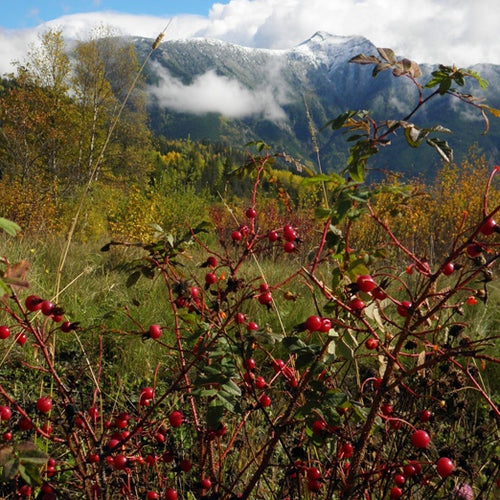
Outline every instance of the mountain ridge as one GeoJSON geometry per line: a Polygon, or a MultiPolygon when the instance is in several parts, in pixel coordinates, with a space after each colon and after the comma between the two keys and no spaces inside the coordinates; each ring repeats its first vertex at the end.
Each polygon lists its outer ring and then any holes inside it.
{"type": "MultiPolygon", "coordinates": [[[[199,38],[164,41],[153,54],[146,73],[150,98],[149,111],[152,128],[156,134],[172,138],[190,138],[225,142],[241,147],[250,140],[263,140],[278,150],[284,150],[310,164],[314,164],[311,131],[311,125],[315,131],[324,167],[328,170],[340,170],[347,160],[348,146],[341,135],[323,129],[324,124],[349,109],[369,109],[377,119],[401,119],[414,107],[417,94],[414,86],[407,78],[393,78],[389,71],[372,78],[372,67],[348,63],[350,59],[360,53],[377,54],[376,46],[364,36],[341,36],[319,31],[291,49],[255,49],[213,39],[199,38]]],[[[480,150],[493,157],[497,154],[500,143],[500,132],[493,122],[488,136],[481,137],[480,113],[476,115],[444,97],[415,117],[416,124],[423,126],[442,124],[456,132],[453,138],[445,137],[458,153],[457,161],[466,154],[469,147],[477,143],[480,150]],[[478,126],[477,135],[471,134],[471,123],[478,126]]],[[[439,161],[429,150],[414,152],[398,137],[394,145],[375,158],[375,167],[409,173],[416,170],[428,175],[439,161]]],[[[489,89],[483,95],[496,108],[500,102],[500,66],[483,64],[473,66],[492,82],[489,89]]],[[[150,49],[152,40],[136,38],[134,42],[139,56],[150,49]]],[[[437,66],[421,64],[425,80],[437,66]]],[[[475,95],[479,89],[471,88],[475,95]]]]}

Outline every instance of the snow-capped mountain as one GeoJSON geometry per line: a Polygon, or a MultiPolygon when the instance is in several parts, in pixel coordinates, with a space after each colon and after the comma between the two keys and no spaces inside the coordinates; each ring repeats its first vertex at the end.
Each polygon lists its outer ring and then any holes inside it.
{"type": "MultiPolygon", "coordinates": [[[[406,78],[394,78],[389,71],[372,78],[372,67],[348,63],[357,54],[377,55],[376,47],[363,36],[337,36],[318,31],[309,39],[289,50],[254,49],[211,39],[172,40],[161,43],[153,54],[147,69],[151,121],[154,131],[167,137],[201,139],[226,142],[239,147],[252,140],[263,140],[275,148],[297,156],[304,161],[313,159],[311,124],[320,147],[323,165],[330,169],[339,169],[344,165],[348,152],[348,145],[340,134],[321,129],[328,121],[349,109],[365,109],[373,111],[375,117],[386,119],[401,119],[414,107],[417,96],[416,87],[406,78]]],[[[490,134],[482,136],[481,114],[445,99],[438,100],[414,118],[416,123],[427,126],[439,123],[453,130],[455,135],[445,137],[458,154],[456,159],[476,142],[489,155],[496,155],[500,142],[500,122],[491,121],[490,134]]],[[[431,171],[439,160],[423,146],[423,152],[410,151],[402,138],[395,137],[394,145],[377,157],[377,166],[404,171],[431,171]]],[[[499,107],[500,103],[500,66],[482,65],[474,68],[492,82],[486,96],[492,106],[499,107]]],[[[136,39],[135,43],[140,59],[150,50],[152,40],[136,39]]],[[[424,64],[422,68],[424,83],[434,68],[424,64]]]]}

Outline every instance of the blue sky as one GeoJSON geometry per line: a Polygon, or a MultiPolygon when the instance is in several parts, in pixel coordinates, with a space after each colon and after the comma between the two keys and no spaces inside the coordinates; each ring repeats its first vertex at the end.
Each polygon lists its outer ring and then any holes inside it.
{"type": "MultiPolygon", "coordinates": [[[[34,27],[45,22],[67,15],[108,10],[132,14],[144,14],[165,17],[182,14],[195,14],[206,16],[215,0],[109,0],[2,0],[0,19],[0,26],[7,29],[14,29],[34,27]]],[[[228,3],[229,0],[218,0],[220,4],[228,3]]]]}

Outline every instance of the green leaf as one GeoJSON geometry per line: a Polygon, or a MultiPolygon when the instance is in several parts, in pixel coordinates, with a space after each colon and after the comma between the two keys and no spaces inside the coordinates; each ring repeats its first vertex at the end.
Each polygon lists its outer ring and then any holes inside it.
{"type": "Polygon", "coordinates": [[[140,277],[141,277],[142,273],[141,271],[135,271],[127,278],[126,285],[129,288],[136,284],[140,277]]]}
{"type": "Polygon", "coordinates": [[[301,182],[302,186],[307,186],[314,185],[320,183],[334,183],[338,185],[341,185],[345,183],[344,178],[339,175],[335,173],[328,174],[320,174],[305,178],[301,182]]]}
{"type": "Polygon", "coordinates": [[[358,114],[358,111],[352,110],[350,110],[343,113],[332,120],[326,123],[324,127],[322,128],[330,127],[334,130],[337,130],[343,127],[348,120],[358,114]]]}
{"type": "Polygon", "coordinates": [[[219,428],[221,424],[226,411],[224,406],[217,401],[214,401],[208,406],[207,411],[207,416],[206,416],[208,428],[215,430],[219,428]]]}
{"type": "Polygon", "coordinates": [[[12,236],[15,236],[19,231],[20,233],[21,229],[16,223],[2,217],[0,217],[0,229],[2,229],[6,232],[12,236]]]}
{"type": "Polygon", "coordinates": [[[241,390],[239,386],[232,380],[231,379],[220,387],[220,388],[229,394],[239,397],[241,396],[241,390]]]}

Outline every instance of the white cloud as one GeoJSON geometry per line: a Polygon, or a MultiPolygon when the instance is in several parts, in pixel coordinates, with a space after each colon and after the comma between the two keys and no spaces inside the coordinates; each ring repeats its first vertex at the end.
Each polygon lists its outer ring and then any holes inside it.
{"type": "Polygon", "coordinates": [[[217,112],[231,118],[243,118],[249,116],[260,116],[275,121],[281,121],[286,119],[286,115],[281,106],[286,102],[286,93],[280,88],[267,85],[256,89],[249,89],[237,81],[223,76],[217,75],[215,71],[209,71],[199,76],[189,85],[185,85],[179,80],[172,77],[159,63],[155,63],[155,69],[160,79],[159,85],[150,87],[151,94],[155,96],[161,105],[176,111],[200,114],[211,112],[217,112]]]}
{"type": "MultiPolygon", "coordinates": [[[[497,0],[266,0],[230,0],[227,4],[214,3],[207,17],[188,15],[175,16],[164,39],[188,38],[196,36],[214,37],[252,47],[273,48],[288,48],[298,44],[320,29],[338,35],[363,35],[379,46],[393,48],[400,55],[422,62],[452,64],[463,66],[484,62],[500,64],[500,38],[497,33],[500,22],[500,11],[497,0]]],[[[0,74],[12,71],[10,63],[13,59],[23,60],[30,42],[36,41],[36,33],[50,28],[61,28],[67,38],[85,39],[93,27],[100,25],[116,27],[121,33],[154,38],[163,30],[170,19],[145,15],[139,16],[107,11],[69,15],[40,25],[36,30],[0,30],[0,74]]]]}

